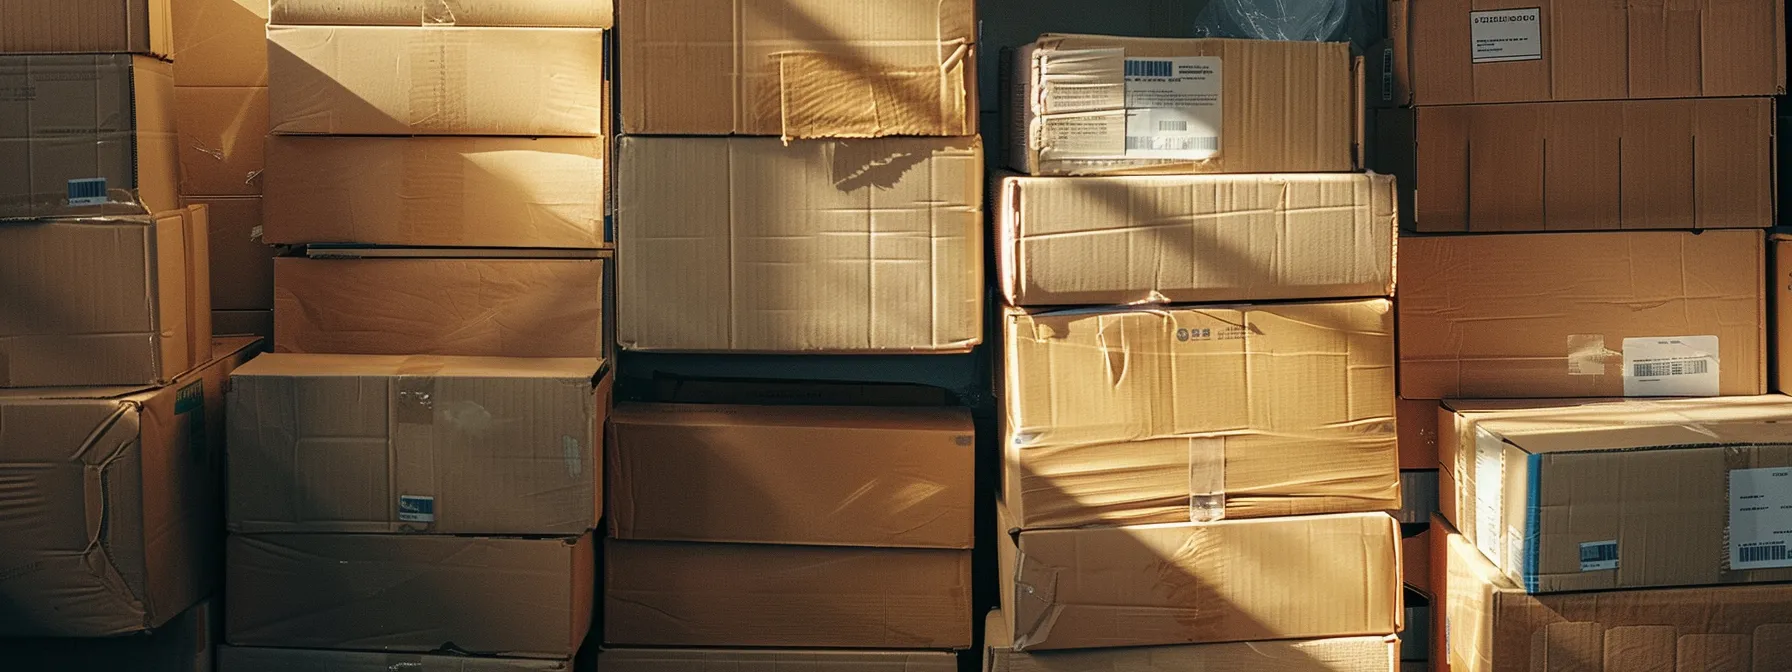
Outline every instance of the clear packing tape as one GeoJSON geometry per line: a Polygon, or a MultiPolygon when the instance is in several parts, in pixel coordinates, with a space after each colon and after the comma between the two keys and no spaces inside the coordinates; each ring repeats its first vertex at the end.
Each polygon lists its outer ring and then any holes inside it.
{"type": "Polygon", "coordinates": [[[1212,37],[1293,41],[1350,42],[1359,54],[1385,37],[1385,4],[1374,0],[1210,0],[1196,16],[1194,30],[1198,37],[1212,37]]]}

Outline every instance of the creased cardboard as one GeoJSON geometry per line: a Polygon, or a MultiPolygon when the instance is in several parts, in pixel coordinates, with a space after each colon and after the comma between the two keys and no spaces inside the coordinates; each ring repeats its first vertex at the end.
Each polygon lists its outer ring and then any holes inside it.
{"type": "Polygon", "coordinates": [[[266,32],[269,13],[269,0],[176,0],[172,3],[173,47],[171,56],[177,87],[266,87],[268,83],[266,32]]]}
{"type": "Polygon", "coordinates": [[[1394,637],[1361,637],[1314,640],[1232,643],[1048,652],[1039,654],[1015,651],[1007,617],[1002,610],[992,610],[986,620],[982,672],[1083,672],[1117,670],[1132,672],[1398,672],[1399,641],[1394,637]]]}
{"type": "Polygon", "coordinates": [[[400,0],[271,0],[271,14],[274,22],[280,24],[499,27],[543,27],[608,28],[612,26],[613,9],[611,0],[400,0]]]}
{"type": "Polygon", "coordinates": [[[219,340],[210,363],[159,388],[95,387],[0,391],[0,470],[11,475],[0,493],[0,561],[0,637],[104,637],[157,629],[214,591],[218,583],[224,430],[224,390],[229,373],[255,352],[256,340],[239,338],[219,340]]]}
{"type": "Polygon", "coordinates": [[[262,242],[263,200],[257,197],[235,198],[204,198],[184,197],[183,204],[205,206],[207,214],[211,306],[213,310],[271,310],[273,306],[273,262],[277,249],[262,242]]]}
{"type": "Polygon", "coordinates": [[[1394,180],[1388,176],[1353,174],[1045,178],[1005,176],[998,179],[1000,205],[995,256],[1005,299],[1017,306],[1116,305],[1147,301],[1204,302],[1376,297],[1393,295],[1396,221],[1394,180]]]}
{"type": "Polygon", "coordinates": [[[397,670],[408,672],[571,672],[575,669],[571,660],[480,657],[446,654],[378,653],[366,652],[223,646],[218,649],[218,672],[317,672],[324,669],[330,672],[393,672],[397,670]]]}
{"type": "Polygon", "coordinates": [[[1400,260],[1401,395],[1407,399],[1650,396],[1751,395],[1766,392],[1764,238],[1759,231],[1637,232],[1549,233],[1484,236],[1403,237],[1400,260]],[[1716,353],[1684,347],[1683,358],[1704,360],[1699,376],[1636,376],[1654,367],[1635,368],[1657,343],[1670,340],[1705,341],[1716,338],[1716,353]],[[1704,383],[1702,390],[1689,390],[1677,382],[1704,383]],[[1711,371],[1717,371],[1716,390],[1710,388],[1711,371]]]}
{"type": "Polygon", "coordinates": [[[168,56],[172,43],[171,0],[0,0],[0,54],[49,53],[129,53],[168,56]]]}
{"type": "Polygon", "coordinates": [[[747,650],[743,649],[613,649],[600,653],[596,672],[688,672],[694,670],[728,670],[732,672],[784,672],[788,670],[809,670],[833,672],[956,672],[959,668],[956,654],[942,652],[908,651],[747,650]]]}
{"type": "Polygon", "coordinates": [[[266,144],[268,129],[268,95],[266,87],[199,87],[177,86],[174,90],[178,118],[180,179],[181,194],[191,196],[261,196],[263,191],[266,144]]]}
{"type": "Polygon", "coordinates": [[[0,640],[6,665],[11,669],[30,671],[45,670],[94,671],[127,670],[134,672],[214,672],[214,651],[221,628],[222,614],[217,601],[209,600],[197,604],[150,634],[126,637],[21,639],[0,640]]]}
{"type": "Polygon", "coordinates": [[[0,162],[9,167],[0,173],[0,218],[26,218],[65,215],[127,215],[176,209],[179,165],[176,152],[176,108],[170,64],[150,57],[115,54],[84,55],[0,56],[0,162]]]}
{"type": "Polygon", "coordinates": [[[977,138],[891,138],[871,140],[782,142],[774,138],[623,138],[619,142],[619,161],[630,167],[617,175],[620,264],[619,341],[627,350],[787,353],[965,352],[982,341],[983,292],[983,151],[977,138]]]}

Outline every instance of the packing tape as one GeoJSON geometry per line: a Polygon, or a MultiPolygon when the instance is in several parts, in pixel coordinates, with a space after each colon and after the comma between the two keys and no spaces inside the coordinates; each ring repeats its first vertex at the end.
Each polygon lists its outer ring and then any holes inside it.
{"type": "Polygon", "coordinates": [[[403,361],[399,367],[395,384],[393,404],[395,421],[401,424],[430,426],[435,425],[436,377],[445,366],[445,360],[436,356],[412,356],[403,361]]]}
{"type": "Polygon", "coordinates": [[[1188,438],[1189,490],[1189,522],[1211,522],[1225,519],[1226,499],[1225,487],[1226,463],[1226,443],[1224,437],[1188,438]]]}
{"type": "Polygon", "coordinates": [[[460,5],[459,0],[422,0],[420,23],[423,26],[456,26],[456,8],[460,5]]]}
{"type": "Polygon", "coordinates": [[[437,377],[447,362],[439,356],[413,356],[405,359],[398,368],[393,392],[392,409],[394,423],[389,434],[388,476],[394,517],[400,531],[425,532],[435,527],[436,507],[436,423],[440,401],[437,395],[437,377]],[[430,501],[427,512],[406,511],[406,501],[430,501]],[[407,516],[422,512],[426,517],[407,516]]]}
{"type": "Polygon", "coordinates": [[[1622,354],[1606,349],[1604,336],[1600,334],[1572,334],[1567,337],[1567,370],[1569,376],[1593,376],[1606,374],[1606,361],[1613,356],[1621,357],[1622,354]]]}
{"type": "Polygon", "coordinates": [[[470,101],[467,74],[470,60],[465,35],[445,28],[426,32],[409,48],[410,70],[409,117],[406,121],[413,132],[421,133],[450,131],[465,128],[470,116],[467,106],[470,101]]]}
{"type": "Polygon", "coordinates": [[[1023,651],[1048,639],[1062,612],[1062,606],[1057,604],[1055,597],[1060,570],[1040,563],[1023,552],[1018,552],[1014,592],[1016,604],[1012,605],[1014,621],[1013,646],[1016,651],[1023,651]]]}

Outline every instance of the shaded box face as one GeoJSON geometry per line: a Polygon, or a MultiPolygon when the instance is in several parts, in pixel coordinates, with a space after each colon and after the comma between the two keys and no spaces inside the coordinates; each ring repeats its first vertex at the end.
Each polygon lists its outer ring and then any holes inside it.
{"type": "Polygon", "coordinates": [[[170,64],[151,57],[120,54],[85,54],[79,55],[0,56],[0,162],[10,167],[0,174],[0,218],[39,218],[57,216],[126,216],[178,208],[179,164],[176,151],[176,108],[170,64]]]}
{"type": "Polygon", "coordinates": [[[273,308],[273,260],[278,250],[262,241],[264,202],[260,197],[233,198],[203,198],[187,197],[182,199],[187,206],[200,205],[207,209],[211,304],[214,311],[267,311],[273,308]]]}
{"type": "Polygon", "coordinates": [[[177,86],[174,91],[178,121],[179,138],[180,190],[185,197],[255,197],[263,194],[266,146],[268,130],[268,93],[266,87],[211,87],[177,86]]]}
{"type": "Polygon", "coordinates": [[[223,646],[217,650],[218,672],[315,672],[319,670],[334,672],[388,672],[396,668],[414,672],[574,672],[574,663],[569,660],[548,660],[517,658],[496,658],[441,654],[388,653],[223,646]]]}
{"type": "Polygon", "coordinates": [[[1039,655],[1015,651],[1006,613],[999,609],[990,612],[985,624],[984,672],[1070,672],[1078,670],[1124,670],[1142,672],[1185,672],[1191,670],[1273,670],[1289,672],[1397,672],[1399,644],[1393,637],[1366,637],[1122,648],[1047,652],[1039,655]]]}
{"type": "Polygon", "coordinates": [[[0,0],[0,46],[0,54],[59,53],[122,53],[169,56],[173,44],[170,0],[61,0],[51,3],[34,0],[0,0]]]}
{"type": "MultiPolygon", "coordinates": [[[[269,0],[180,0],[172,3],[174,77],[178,87],[267,87],[268,81],[266,30],[269,12],[269,0]]],[[[266,115],[264,107],[261,122],[265,133],[266,115]]]]}
{"type": "Polygon", "coordinates": [[[232,336],[252,336],[262,339],[264,349],[271,349],[273,344],[273,314],[271,310],[255,311],[222,311],[214,310],[212,314],[215,334],[219,337],[232,336]]]}
{"type": "MultiPolygon", "coordinates": [[[[1792,240],[1776,236],[1771,243],[1774,266],[1770,277],[1774,295],[1774,323],[1777,328],[1777,353],[1788,353],[1792,350],[1792,318],[1792,240]]],[[[1778,359],[1777,376],[1774,389],[1782,392],[1792,388],[1792,358],[1782,356],[1778,359]]]]}
{"type": "Polygon", "coordinates": [[[539,27],[608,28],[612,26],[613,9],[611,0],[456,0],[452,5],[432,0],[270,0],[272,23],[290,25],[376,25],[393,26],[448,25],[463,27],[539,27]]]}
{"type": "Polygon", "coordinates": [[[22,670],[129,670],[145,672],[213,672],[217,639],[221,631],[221,606],[213,599],[195,605],[149,634],[129,637],[19,640],[7,640],[6,663],[22,670]]]}
{"type": "Polygon", "coordinates": [[[951,653],[931,652],[789,650],[667,649],[610,649],[599,654],[598,672],[683,672],[696,669],[723,669],[741,672],[772,672],[792,668],[852,672],[955,672],[959,669],[957,656],[951,653]]]}

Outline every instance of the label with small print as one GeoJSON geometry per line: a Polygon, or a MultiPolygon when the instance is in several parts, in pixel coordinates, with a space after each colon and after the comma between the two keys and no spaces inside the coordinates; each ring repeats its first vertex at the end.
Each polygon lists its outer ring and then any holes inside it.
{"type": "Polygon", "coordinates": [[[1222,117],[1221,99],[1222,85],[1221,59],[1217,57],[1175,57],[1171,58],[1127,58],[1124,63],[1125,101],[1127,112],[1125,154],[1126,158],[1198,160],[1208,159],[1219,154],[1222,117]]]}
{"type": "Polygon", "coordinates": [[[104,205],[108,199],[108,187],[106,178],[85,178],[67,180],[67,205],[74,206],[81,206],[104,205]]]}
{"type": "Polygon", "coordinates": [[[417,496],[401,495],[399,498],[398,517],[401,522],[433,523],[436,519],[434,508],[434,498],[417,496]]]}
{"type": "Polygon", "coordinates": [[[1587,542],[1579,544],[1580,554],[1580,571],[1585,572],[1607,570],[1616,570],[1619,566],[1619,554],[1618,541],[1614,540],[1587,542]]]}
{"type": "Polygon", "coordinates": [[[1719,340],[1718,336],[1679,336],[1675,337],[1626,338],[1623,345],[1624,388],[1626,397],[1712,397],[1720,394],[1719,340]]]}
{"type": "Polygon", "coordinates": [[[1730,513],[1728,534],[1729,554],[1729,570],[1742,570],[1792,567],[1792,499],[1792,468],[1734,470],[1729,472],[1730,513]]]}
{"type": "Polygon", "coordinates": [[[1503,547],[1501,534],[1504,529],[1502,522],[1504,488],[1503,483],[1504,474],[1503,443],[1496,437],[1482,429],[1476,427],[1477,435],[1473,481],[1475,486],[1474,501],[1476,544],[1486,557],[1497,562],[1506,558],[1507,549],[1503,547]]]}
{"type": "Polygon", "coordinates": [[[1537,60],[1542,59],[1541,16],[1540,8],[1482,11],[1470,12],[1472,47],[1472,64],[1518,61],[1537,60]]]}

